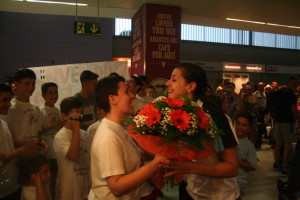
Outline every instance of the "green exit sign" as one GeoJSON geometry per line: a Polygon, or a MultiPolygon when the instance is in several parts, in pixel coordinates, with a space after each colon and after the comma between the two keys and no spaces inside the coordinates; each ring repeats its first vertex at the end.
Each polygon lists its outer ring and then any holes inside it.
{"type": "Polygon", "coordinates": [[[101,30],[100,23],[98,22],[81,22],[75,21],[74,24],[74,34],[87,35],[101,35],[101,30]]]}

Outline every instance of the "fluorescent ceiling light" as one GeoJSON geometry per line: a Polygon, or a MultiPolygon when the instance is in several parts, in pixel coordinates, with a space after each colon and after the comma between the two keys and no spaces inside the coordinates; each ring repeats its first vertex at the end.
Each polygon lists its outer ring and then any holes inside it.
{"type": "Polygon", "coordinates": [[[53,4],[68,5],[77,6],[75,5],[80,6],[88,6],[88,4],[78,3],[77,4],[75,3],[65,2],[51,1],[35,0],[15,0],[18,1],[26,2],[37,3],[42,3],[53,4]]]}
{"type": "Polygon", "coordinates": [[[238,19],[230,18],[226,18],[226,20],[235,21],[243,22],[252,23],[266,25],[279,26],[281,27],[294,28],[300,29],[300,27],[297,26],[285,25],[270,23],[262,22],[254,21],[246,20],[238,19]]]}
{"type": "Polygon", "coordinates": [[[228,69],[240,69],[242,67],[238,66],[229,66],[225,65],[225,68],[228,69]]]}
{"type": "Polygon", "coordinates": [[[244,20],[231,18],[226,18],[226,20],[235,21],[245,22],[250,23],[261,24],[265,25],[267,23],[263,22],[253,21],[248,20],[244,20]]]}
{"type": "Polygon", "coordinates": [[[295,28],[300,29],[300,27],[296,26],[284,25],[271,23],[267,23],[267,25],[278,26],[290,28],[295,28]]]}
{"type": "Polygon", "coordinates": [[[247,70],[261,70],[261,67],[246,67],[247,70]]]}

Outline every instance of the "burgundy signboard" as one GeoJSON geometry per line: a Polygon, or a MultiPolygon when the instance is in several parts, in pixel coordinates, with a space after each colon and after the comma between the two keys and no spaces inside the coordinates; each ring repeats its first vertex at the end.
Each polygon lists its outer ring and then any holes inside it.
{"type": "Polygon", "coordinates": [[[132,41],[132,72],[141,75],[139,69],[142,70],[142,74],[146,75],[150,81],[157,78],[169,78],[174,66],[179,63],[180,53],[180,44],[181,22],[181,12],[180,7],[151,4],[144,4],[135,15],[132,22],[133,26],[132,41]],[[138,55],[136,52],[141,52],[141,59],[137,61],[138,55]],[[141,42],[138,42],[138,36],[141,38],[141,42]],[[142,48],[140,51],[136,50],[137,47],[142,48]],[[137,31],[141,29],[141,34],[137,31]],[[138,27],[143,27],[140,29],[136,28],[138,27]]]}
{"type": "Polygon", "coordinates": [[[144,73],[144,44],[143,37],[144,33],[143,22],[143,6],[142,6],[133,17],[132,20],[131,49],[131,74],[143,75],[144,73]]]}

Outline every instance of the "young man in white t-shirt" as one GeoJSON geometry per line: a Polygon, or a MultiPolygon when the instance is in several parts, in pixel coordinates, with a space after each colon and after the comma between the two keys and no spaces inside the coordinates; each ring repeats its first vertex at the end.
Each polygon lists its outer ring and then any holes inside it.
{"type": "Polygon", "coordinates": [[[102,120],[93,139],[91,154],[91,166],[92,188],[93,193],[95,194],[94,199],[101,200],[139,200],[142,195],[142,186],[150,177],[154,173],[159,169],[159,162],[167,159],[158,155],[151,161],[143,166],[141,166],[141,151],[130,136],[128,135],[127,130],[123,125],[123,119],[134,112],[134,107],[131,105],[135,95],[131,94],[124,78],[120,76],[115,77],[107,77],[99,81],[96,87],[96,100],[98,107],[104,111],[106,115],[102,120]]]}
{"type": "MultiPolygon", "coordinates": [[[[1,143],[0,148],[0,168],[1,174],[0,181],[5,183],[1,185],[0,194],[0,200],[12,200],[19,199],[21,191],[20,187],[17,183],[17,170],[15,161],[18,156],[23,153],[36,152],[40,148],[34,144],[36,143],[30,142],[27,143],[21,147],[15,149],[14,146],[12,137],[7,125],[3,120],[0,120],[0,139],[1,143]]],[[[8,85],[4,84],[0,84],[0,115],[7,115],[9,109],[11,105],[10,101],[13,95],[12,90],[8,85]]]]}
{"type": "Polygon", "coordinates": [[[62,200],[72,199],[73,200],[82,200],[87,199],[90,188],[90,156],[86,132],[80,129],[80,122],[79,120],[82,113],[82,102],[78,98],[74,97],[69,97],[64,99],[63,99],[60,105],[60,109],[62,114],[62,117],[65,122],[64,127],[55,135],[54,142],[54,150],[56,154],[58,165],[58,173],[57,177],[58,181],[57,194],[57,199],[62,200]]]}
{"type": "Polygon", "coordinates": [[[23,145],[27,142],[32,140],[42,147],[46,153],[48,147],[45,141],[39,139],[39,132],[41,129],[40,114],[40,110],[38,106],[30,103],[30,97],[35,90],[36,76],[32,70],[28,69],[21,69],[15,73],[15,81],[14,83],[16,91],[16,97],[11,100],[11,106],[8,112],[7,123],[13,137],[16,146],[19,147],[23,145]]]}
{"type": "Polygon", "coordinates": [[[54,137],[57,133],[63,126],[64,122],[62,119],[60,111],[55,105],[58,99],[58,87],[56,83],[50,82],[46,82],[41,86],[42,96],[45,100],[45,104],[41,106],[40,105],[42,130],[40,132],[41,137],[45,140],[49,147],[48,153],[47,156],[50,161],[50,168],[52,176],[51,175],[50,186],[51,194],[54,198],[55,195],[56,179],[58,167],[57,166],[56,156],[54,151],[53,146],[54,137]]]}

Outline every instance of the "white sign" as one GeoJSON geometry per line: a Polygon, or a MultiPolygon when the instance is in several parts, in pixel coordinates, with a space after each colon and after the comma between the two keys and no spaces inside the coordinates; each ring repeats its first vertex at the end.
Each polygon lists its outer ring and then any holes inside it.
{"type": "Polygon", "coordinates": [[[37,78],[36,81],[36,88],[30,100],[37,105],[41,105],[45,102],[41,94],[41,85],[46,82],[55,82],[58,86],[58,90],[59,98],[56,105],[59,105],[60,101],[65,98],[71,96],[80,91],[81,88],[80,77],[81,72],[85,70],[89,70],[99,75],[99,79],[108,76],[111,72],[115,72],[127,79],[128,75],[127,62],[121,61],[111,61],[107,62],[101,62],[87,63],[73,64],[50,66],[38,67],[34,67],[30,68],[35,72],[37,78]]]}

